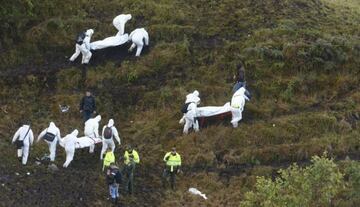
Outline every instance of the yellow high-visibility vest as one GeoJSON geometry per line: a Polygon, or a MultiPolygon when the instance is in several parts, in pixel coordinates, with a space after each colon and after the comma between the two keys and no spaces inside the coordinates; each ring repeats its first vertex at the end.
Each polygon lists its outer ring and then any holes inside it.
{"type": "Polygon", "coordinates": [[[115,156],[113,152],[111,151],[109,152],[107,152],[104,159],[103,164],[103,169],[104,171],[105,167],[109,167],[111,163],[115,163],[115,156]]]}
{"type": "Polygon", "coordinates": [[[138,151],[132,150],[132,152],[130,155],[126,149],[124,156],[124,162],[127,166],[130,162],[129,154],[130,156],[132,153],[133,157],[133,161],[137,164],[139,164],[140,160],[139,156],[137,152],[138,151]]]}
{"type": "Polygon", "coordinates": [[[170,153],[169,151],[164,157],[164,159],[163,159],[166,163],[166,165],[171,167],[171,171],[173,171],[173,168],[176,166],[181,166],[181,157],[177,152],[176,155],[172,155],[171,151],[170,153]]]}

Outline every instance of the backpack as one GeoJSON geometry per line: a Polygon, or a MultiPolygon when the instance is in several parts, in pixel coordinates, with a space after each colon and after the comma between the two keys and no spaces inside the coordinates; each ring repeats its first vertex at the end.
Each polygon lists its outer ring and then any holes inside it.
{"type": "Polygon", "coordinates": [[[113,136],[112,131],[112,127],[106,127],[104,131],[104,138],[107,139],[111,139],[113,136]]]}
{"type": "Polygon", "coordinates": [[[188,106],[192,103],[194,102],[189,102],[187,104],[186,102],[183,106],[182,105],[181,112],[185,114],[186,113],[188,112],[188,106]]]}
{"type": "Polygon", "coordinates": [[[44,140],[51,142],[55,139],[56,135],[52,133],[48,132],[48,128],[47,127],[46,133],[43,137],[44,140]]]}
{"type": "Polygon", "coordinates": [[[49,132],[48,132],[44,135],[43,139],[48,140],[46,141],[52,142],[55,138],[56,135],[53,134],[49,132]]]}
{"type": "Polygon", "coordinates": [[[82,33],[78,34],[75,40],[76,43],[80,45],[82,45],[84,40],[86,36],[85,32],[80,32],[82,33]]]}

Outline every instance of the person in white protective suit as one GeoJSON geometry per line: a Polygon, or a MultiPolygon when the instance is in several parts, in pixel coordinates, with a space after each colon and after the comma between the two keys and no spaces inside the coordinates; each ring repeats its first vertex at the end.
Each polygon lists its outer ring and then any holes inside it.
{"type": "Polygon", "coordinates": [[[184,135],[185,134],[188,134],[189,129],[192,128],[197,132],[199,131],[199,126],[197,118],[196,120],[197,114],[196,109],[198,108],[197,107],[200,103],[199,93],[196,89],[194,92],[187,95],[184,107],[186,107],[186,112],[183,117],[179,122],[180,123],[185,123],[183,130],[184,135]]]}
{"type": "Polygon", "coordinates": [[[107,125],[104,126],[102,130],[102,148],[100,156],[101,161],[105,152],[109,146],[111,149],[113,153],[115,149],[115,144],[113,138],[115,138],[119,144],[120,145],[121,143],[119,135],[117,130],[115,126],[114,125],[114,120],[112,119],[110,119],[107,125]]]}
{"type": "Polygon", "coordinates": [[[231,122],[234,128],[238,127],[238,123],[242,118],[242,113],[244,109],[245,103],[246,100],[250,100],[249,99],[245,94],[246,89],[243,87],[242,87],[236,91],[233,95],[231,102],[232,111],[231,109],[232,114],[232,118],[231,122]]]}
{"type": "MultiPolygon", "coordinates": [[[[200,103],[199,93],[196,89],[194,92],[187,95],[186,96],[185,104],[183,107],[187,107],[186,105],[188,105],[192,102],[193,102],[198,106],[200,103]]],[[[184,113],[182,118],[179,120],[179,124],[184,124],[185,122],[185,114],[187,113],[184,113]]]]}
{"type": "Polygon", "coordinates": [[[90,50],[91,49],[90,44],[91,36],[93,35],[94,31],[93,29],[89,29],[85,32],[85,36],[82,40],[82,37],[81,40],[77,40],[75,47],[75,53],[71,56],[69,60],[72,62],[80,55],[80,51],[82,54],[82,64],[88,64],[91,58],[92,54],[90,50]]]}
{"type": "Polygon", "coordinates": [[[34,137],[33,132],[30,127],[30,125],[25,124],[19,128],[14,135],[12,140],[12,144],[16,142],[17,148],[17,155],[19,159],[23,163],[21,164],[26,165],[28,158],[30,147],[33,143],[34,137]]]}
{"type": "MultiPolygon", "coordinates": [[[[84,135],[90,138],[98,138],[99,136],[98,129],[99,131],[99,123],[101,120],[101,116],[99,115],[94,118],[92,118],[86,121],[85,124],[84,131],[84,135]]],[[[92,153],[94,152],[95,146],[95,142],[94,140],[94,144],[89,147],[89,152],[92,153]]]]}
{"type": "Polygon", "coordinates": [[[69,134],[59,141],[63,142],[62,143],[62,145],[65,149],[66,155],[66,160],[64,164],[63,165],[64,168],[67,168],[73,159],[75,153],[75,149],[77,141],[78,131],[76,128],[71,134],[69,134]]]}
{"type": "Polygon", "coordinates": [[[50,154],[50,161],[53,162],[55,161],[56,154],[56,150],[57,144],[61,139],[60,129],[52,122],[50,122],[49,126],[40,133],[38,137],[37,142],[39,142],[43,138],[48,145],[50,154]]]}
{"type": "Polygon", "coordinates": [[[117,34],[118,35],[123,35],[125,31],[125,25],[127,22],[128,21],[132,18],[131,14],[123,14],[116,16],[113,20],[113,24],[115,28],[119,31],[117,34]]]}
{"type": "Polygon", "coordinates": [[[129,41],[132,41],[132,44],[130,48],[129,47],[129,52],[131,52],[136,46],[137,48],[136,55],[137,57],[140,56],[141,52],[145,43],[146,47],[147,46],[149,45],[149,36],[147,32],[144,28],[138,28],[131,32],[129,36],[129,41]]]}

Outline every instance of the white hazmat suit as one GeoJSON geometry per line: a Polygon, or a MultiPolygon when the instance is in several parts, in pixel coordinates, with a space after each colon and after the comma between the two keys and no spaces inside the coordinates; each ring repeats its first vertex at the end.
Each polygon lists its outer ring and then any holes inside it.
{"type": "Polygon", "coordinates": [[[85,33],[85,37],[82,44],[76,44],[75,47],[75,53],[71,56],[69,60],[72,61],[74,61],[79,55],[81,51],[82,54],[82,64],[88,64],[91,58],[92,54],[90,50],[91,49],[90,44],[91,36],[93,35],[94,31],[93,29],[88,29],[85,33]]]}
{"type": "Polygon", "coordinates": [[[31,130],[29,125],[23,125],[17,130],[13,137],[12,142],[13,143],[17,140],[21,140],[23,141],[23,145],[20,150],[19,148],[17,151],[18,158],[22,158],[22,164],[25,165],[26,165],[28,159],[29,151],[30,147],[33,143],[34,138],[32,130],[31,130]]]}
{"type": "Polygon", "coordinates": [[[234,128],[238,127],[238,123],[242,118],[242,113],[244,109],[245,103],[246,100],[250,100],[249,99],[245,94],[246,89],[243,87],[242,87],[233,94],[231,102],[232,111],[231,109],[232,114],[232,118],[231,122],[234,128]]]}
{"type": "Polygon", "coordinates": [[[132,44],[130,48],[129,49],[130,53],[136,46],[137,48],[136,55],[137,57],[140,56],[141,52],[145,43],[146,46],[150,45],[149,44],[149,36],[147,32],[144,28],[138,28],[131,32],[129,36],[129,40],[132,41],[132,44]]]}
{"type": "Polygon", "coordinates": [[[187,134],[189,129],[192,127],[196,132],[199,131],[199,126],[198,122],[196,118],[197,116],[197,111],[196,113],[197,107],[200,103],[199,93],[196,89],[194,92],[187,95],[186,98],[185,104],[189,104],[187,108],[188,111],[187,112],[180,121],[180,123],[185,123],[183,131],[184,134],[187,134]]]}
{"type": "Polygon", "coordinates": [[[54,135],[55,135],[54,139],[53,141],[49,141],[44,139],[47,144],[48,144],[50,155],[50,159],[53,163],[55,161],[56,153],[56,149],[58,141],[62,139],[61,138],[60,129],[52,122],[50,122],[49,127],[43,130],[39,135],[37,141],[38,142],[43,138],[45,134],[50,133],[54,135]]]}
{"type": "Polygon", "coordinates": [[[119,135],[117,130],[115,126],[114,125],[114,120],[112,119],[110,119],[107,125],[104,126],[102,130],[102,148],[100,156],[101,161],[103,159],[103,155],[109,146],[111,148],[114,153],[115,148],[115,144],[113,138],[115,138],[119,144],[120,145],[121,143],[119,135]],[[112,137],[107,139],[104,136],[105,129],[108,127],[110,127],[112,131],[112,137]]]}
{"type": "MultiPolygon", "coordinates": [[[[84,135],[90,138],[98,138],[99,136],[98,129],[99,131],[99,123],[101,120],[101,116],[99,115],[94,118],[92,118],[86,121],[85,124],[84,131],[84,135]]],[[[96,143],[94,140],[94,144],[89,147],[89,152],[92,153],[94,152],[95,144],[96,143]]]]}
{"type": "Polygon", "coordinates": [[[113,20],[113,24],[115,28],[119,31],[117,35],[123,35],[125,31],[125,25],[127,22],[128,21],[132,18],[132,15],[130,14],[123,14],[116,16],[113,20]]]}
{"type": "Polygon", "coordinates": [[[65,148],[66,156],[66,160],[64,164],[63,165],[64,168],[67,168],[73,159],[75,153],[75,149],[77,141],[78,131],[76,128],[71,134],[69,134],[62,139],[61,140],[61,145],[65,148]]]}

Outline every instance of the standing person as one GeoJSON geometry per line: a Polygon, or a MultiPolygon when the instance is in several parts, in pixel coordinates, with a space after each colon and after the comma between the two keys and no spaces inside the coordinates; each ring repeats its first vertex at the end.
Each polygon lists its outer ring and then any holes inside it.
{"type": "MultiPolygon", "coordinates": [[[[93,138],[98,138],[99,136],[98,130],[99,126],[99,122],[101,121],[101,117],[102,116],[98,115],[94,118],[92,118],[86,121],[85,124],[84,131],[84,135],[90,138],[95,139],[93,138]]],[[[95,145],[95,141],[89,148],[89,152],[92,153],[94,152],[95,145]]]]}
{"type": "Polygon", "coordinates": [[[78,131],[76,128],[71,134],[69,134],[62,139],[60,141],[61,145],[65,148],[66,156],[66,160],[64,164],[63,165],[64,168],[67,168],[73,159],[75,152],[76,145],[77,141],[78,131]]]}
{"type": "Polygon", "coordinates": [[[250,100],[249,99],[245,94],[246,90],[244,87],[239,88],[234,94],[232,98],[231,103],[232,111],[231,109],[232,114],[232,118],[231,122],[234,128],[236,128],[238,127],[238,123],[242,118],[242,112],[243,112],[246,100],[250,100]]]}
{"type": "Polygon", "coordinates": [[[95,98],[94,98],[89,90],[87,90],[85,95],[82,99],[80,103],[80,112],[83,113],[83,118],[85,123],[89,118],[90,120],[92,113],[96,114],[96,103],[95,98]]]}
{"type": "Polygon", "coordinates": [[[56,149],[58,141],[61,139],[60,129],[53,123],[55,122],[50,122],[49,126],[41,132],[37,139],[37,143],[38,141],[39,143],[40,139],[44,139],[47,144],[48,144],[50,155],[50,161],[53,162],[55,161],[56,153],[56,149]]]}
{"type": "Polygon", "coordinates": [[[236,91],[243,87],[247,90],[245,90],[245,94],[249,99],[249,100],[251,99],[251,95],[249,91],[246,88],[245,73],[245,69],[242,63],[239,63],[237,66],[237,72],[234,76],[235,81],[236,81],[234,86],[233,87],[233,94],[237,92],[236,91]]]}
{"type": "Polygon", "coordinates": [[[102,132],[102,148],[100,156],[101,161],[103,158],[103,154],[104,154],[106,149],[109,147],[111,148],[112,152],[114,152],[115,148],[115,144],[113,138],[115,137],[120,147],[121,143],[120,138],[117,130],[115,126],[114,125],[114,120],[112,119],[110,119],[107,125],[104,126],[102,132]]]}
{"type": "Polygon", "coordinates": [[[124,172],[127,181],[126,182],[126,189],[129,194],[132,194],[133,192],[133,187],[134,175],[135,167],[140,161],[139,156],[137,151],[133,149],[130,145],[128,145],[124,155],[124,165],[125,163],[124,172]]]}
{"type": "Polygon", "coordinates": [[[176,174],[180,172],[181,161],[181,157],[179,153],[176,152],[176,148],[174,147],[173,147],[171,152],[166,153],[166,154],[163,159],[166,164],[166,166],[163,172],[163,186],[165,187],[166,180],[167,182],[170,177],[170,181],[171,187],[174,191],[175,187],[175,178],[176,174]]]}
{"type": "Polygon", "coordinates": [[[115,161],[115,156],[111,148],[107,148],[105,156],[103,163],[103,172],[105,169],[106,168],[110,167],[111,163],[114,163],[115,161]]]}
{"type": "Polygon", "coordinates": [[[18,129],[14,135],[12,140],[12,144],[16,142],[17,149],[17,153],[19,161],[21,161],[23,165],[26,165],[28,158],[30,147],[33,143],[34,137],[33,132],[30,127],[30,124],[26,123],[18,129]]]}
{"type": "Polygon", "coordinates": [[[189,129],[192,128],[193,128],[195,132],[199,131],[199,126],[198,121],[196,117],[197,116],[196,111],[197,107],[200,103],[199,93],[196,89],[194,92],[187,95],[186,98],[185,104],[183,106],[181,112],[184,114],[182,118],[179,122],[181,124],[185,123],[184,125],[183,132],[184,134],[188,134],[189,129]]]}
{"type": "Polygon", "coordinates": [[[111,163],[109,168],[107,170],[106,177],[107,183],[109,187],[109,191],[111,198],[115,205],[116,204],[117,204],[119,197],[119,185],[120,185],[122,180],[122,176],[120,171],[119,168],[114,164],[116,163],[111,163]]]}

